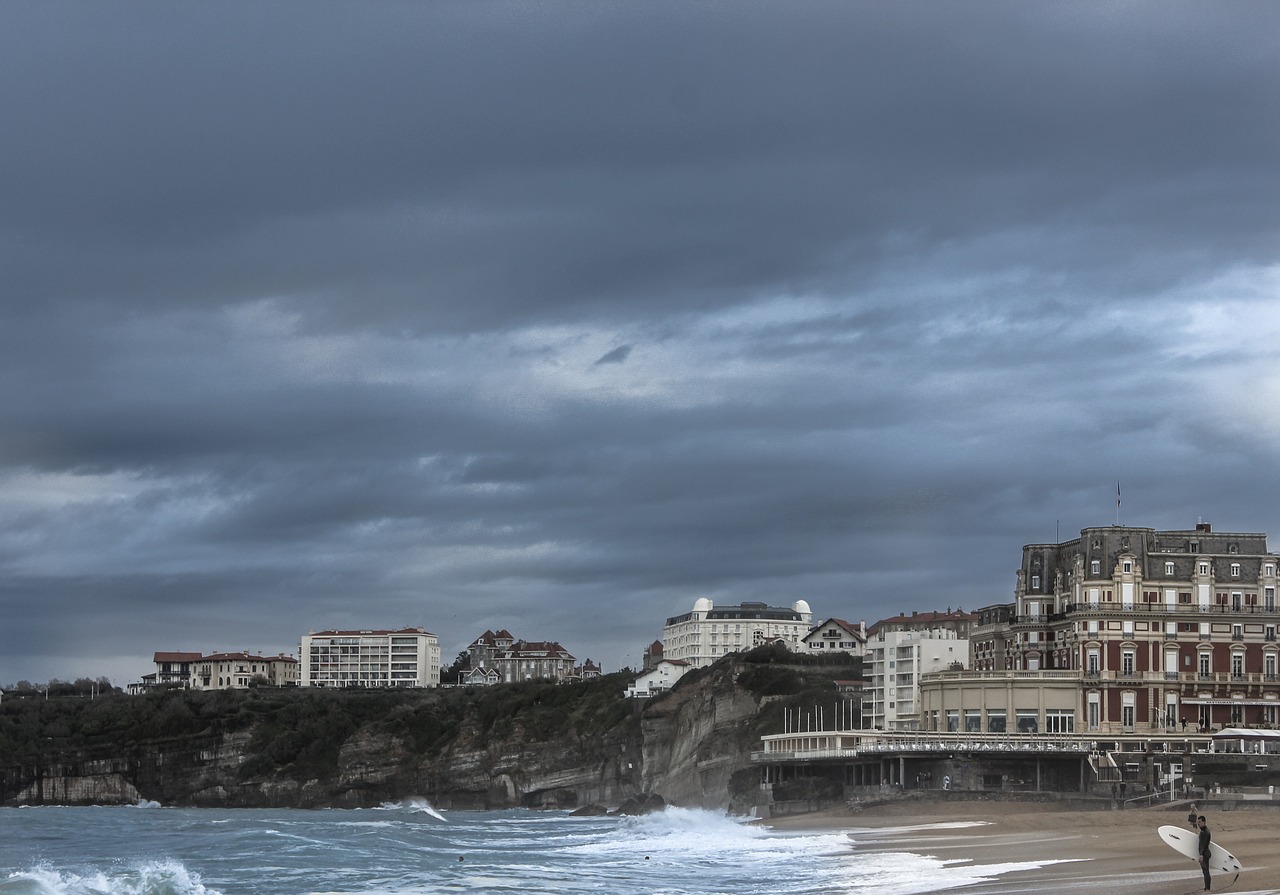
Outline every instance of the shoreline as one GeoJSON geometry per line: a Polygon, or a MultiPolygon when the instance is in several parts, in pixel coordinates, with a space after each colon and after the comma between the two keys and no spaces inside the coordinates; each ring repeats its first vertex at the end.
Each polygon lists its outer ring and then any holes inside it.
{"type": "MultiPolygon", "coordinates": [[[[854,812],[844,807],[808,814],[779,817],[764,822],[775,830],[820,830],[846,833],[857,852],[907,852],[990,870],[991,877],[963,887],[976,895],[1043,892],[1118,893],[1129,895],[1189,895],[1203,891],[1199,865],[1166,846],[1155,831],[1164,824],[1187,828],[1185,804],[1123,810],[1084,811],[1059,808],[1051,803],[913,801],[908,804],[884,804],[854,812]]],[[[1276,846],[1276,816],[1269,810],[1217,810],[1208,805],[1203,811],[1215,841],[1234,854],[1244,869],[1237,875],[1214,875],[1212,890],[1280,895],[1280,853],[1276,846]]]]}

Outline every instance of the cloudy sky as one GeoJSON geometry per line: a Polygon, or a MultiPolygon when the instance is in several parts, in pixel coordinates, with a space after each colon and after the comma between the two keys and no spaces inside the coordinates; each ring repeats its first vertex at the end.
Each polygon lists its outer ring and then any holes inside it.
{"type": "Polygon", "coordinates": [[[5,4],[0,20],[0,683],[106,675],[121,685],[149,670],[155,649],[293,651],[308,629],[422,626],[438,634],[447,661],[487,627],[556,641],[610,669],[637,662],[664,622],[704,595],[720,602],[809,600],[816,615],[858,619],[1011,600],[1021,546],[1115,521],[1117,481],[1128,525],[1268,532],[1280,544],[1280,5],[1255,3],[535,3],[5,4]]]}

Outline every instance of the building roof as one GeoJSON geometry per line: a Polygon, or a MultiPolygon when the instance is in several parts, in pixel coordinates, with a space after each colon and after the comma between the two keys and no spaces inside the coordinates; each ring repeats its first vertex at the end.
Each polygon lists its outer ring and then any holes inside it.
{"type": "Polygon", "coordinates": [[[418,635],[435,636],[421,627],[410,627],[396,630],[334,630],[312,631],[309,636],[317,637],[332,636],[376,636],[399,635],[418,635]]]}
{"type": "Polygon", "coordinates": [[[805,639],[814,635],[823,627],[830,624],[835,624],[840,626],[853,635],[858,638],[865,638],[860,626],[838,618],[831,617],[814,626],[805,639]]]}
{"type": "Polygon", "coordinates": [[[193,662],[202,659],[202,654],[198,652],[170,652],[155,652],[153,661],[156,663],[170,663],[193,662]]]}
{"type": "Polygon", "coordinates": [[[298,658],[282,654],[271,656],[266,656],[259,654],[250,654],[246,652],[231,652],[227,653],[217,653],[201,657],[198,661],[206,662],[221,661],[241,661],[298,663],[298,658]]]}
{"type": "Polygon", "coordinates": [[[909,616],[904,614],[880,620],[875,623],[868,628],[868,636],[885,626],[894,625],[902,625],[923,628],[933,627],[946,622],[975,622],[979,619],[977,614],[959,609],[953,610],[949,609],[945,612],[932,611],[918,612],[913,611],[909,616]]]}
{"type": "Polygon", "coordinates": [[[558,660],[574,661],[574,657],[557,642],[517,641],[500,653],[497,658],[510,659],[552,658],[558,660]]]}

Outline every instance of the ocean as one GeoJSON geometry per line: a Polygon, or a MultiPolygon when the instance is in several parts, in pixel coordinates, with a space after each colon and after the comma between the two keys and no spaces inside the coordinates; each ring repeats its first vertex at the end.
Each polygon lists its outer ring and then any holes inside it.
{"type": "MultiPolygon", "coordinates": [[[[675,808],[642,817],[579,817],[544,811],[439,812],[420,799],[367,810],[176,809],[153,805],[90,808],[42,807],[0,809],[0,895],[349,895],[409,895],[415,893],[602,895],[847,895],[873,891],[878,895],[906,895],[950,889],[1037,864],[984,866],[883,849],[888,833],[879,830],[863,844],[844,832],[777,831],[712,812],[675,808]]],[[[920,835],[918,826],[901,835],[920,835]]]]}

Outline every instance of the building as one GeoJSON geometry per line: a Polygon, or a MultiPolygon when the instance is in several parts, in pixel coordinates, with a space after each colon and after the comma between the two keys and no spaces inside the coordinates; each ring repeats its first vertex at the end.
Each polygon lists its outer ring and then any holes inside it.
{"type": "Polygon", "coordinates": [[[187,688],[190,684],[192,665],[201,659],[202,654],[198,652],[155,652],[153,658],[156,669],[154,673],[143,677],[144,686],[180,685],[187,688]]]}
{"type": "Polygon", "coordinates": [[[470,668],[482,668],[489,667],[498,654],[510,648],[516,639],[507,630],[503,629],[496,632],[487,630],[473,641],[467,648],[469,664],[470,668]]]}
{"type": "Polygon", "coordinates": [[[691,667],[688,663],[680,660],[659,660],[653,668],[638,676],[634,683],[625,690],[625,695],[630,698],[644,698],[654,696],[671,688],[691,667]]]}
{"type": "Polygon", "coordinates": [[[973,702],[979,684],[991,710],[1039,712],[1035,725],[1044,732],[1062,728],[1100,734],[1215,730],[1227,727],[1277,727],[1280,720],[1280,646],[1275,638],[1280,619],[1275,597],[1280,559],[1268,549],[1264,533],[1216,533],[1208,523],[1199,523],[1192,529],[1167,531],[1119,525],[1081,529],[1080,537],[1059,543],[1025,545],[1015,587],[1015,602],[1003,631],[993,619],[990,646],[979,651],[996,666],[1003,648],[1005,669],[995,667],[929,681],[931,706],[940,716],[984,708],[973,702]],[[1061,692],[1069,684],[1071,706],[1062,705],[1061,692]]]}
{"type": "Polygon", "coordinates": [[[252,655],[246,652],[234,652],[202,656],[192,664],[189,686],[193,689],[240,689],[255,685],[280,686],[297,686],[299,682],[299,663],[296,658],[283,654],[272,656],[252,655]]]}
{"type": "Polygon", "coordinates": [[[728,653],[742,652],[771,641],[782,641],[792,650],[802,649],[801,641],[810,631],[812,614],[807,602],[799,599],[789,608],[772,607],[762,602],[745,602],[735,606],[716,607],[711,599],[703,597],[695,601],[692,611],[666,619],[662,638],[664,659],[685,661],[694,668],[706,667],[728,653]]]}
{"type": "Polygon", "coordinates": [[[502,682],[507,683],[536,680],[562,682],[569,680],[573,677],[576,658],[556,642],[518,640],[499,652],[491,661],[491,667],[498,671],[502,682]]]}
{"type": "Polygon", "coordinates": [[[808,634],[801,638],[801,643],[808,651],[816,653],[825,653],[841,651],[860,657],[864,654],[866,639],[866,627],[864,622],[855,625],[837,618],[829,618],[815,626],[808,634]]]}
{"type": "Polygon", "coordinates": [[[438,687],[440,683],[440,650],[437,636],[420,628],[407,628],[398,630],[323,631],[310,633],[301,638],[301,686],[351,688],[416,687],[438,687]]]}
{"type": "Polygon", "coordinates": [[[976,619],[975,614],[949,609],[945,612],[913,612],[911,616],[900,615],[877,622],[867,632],[863,671],[868,680],[863,699],[862,718],[863,726],[887,730],[920,730],[922,719],[919,691],[922,675],[963,668],[969,653],[968,633],[976,619]]]}
{"type": "Polygon", "coordinates": [[[1002,603],[980,608],[974,612],[977,618],[970,632],[970,645],[969,668],[976,671],[993,671],[1010,669],[1014,666],[1010,622],[1015,613],[1015,603],[1002,603]]]}

